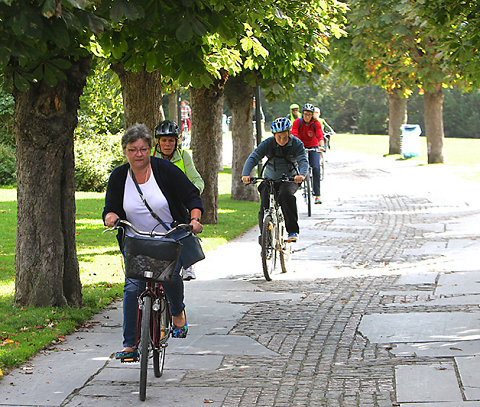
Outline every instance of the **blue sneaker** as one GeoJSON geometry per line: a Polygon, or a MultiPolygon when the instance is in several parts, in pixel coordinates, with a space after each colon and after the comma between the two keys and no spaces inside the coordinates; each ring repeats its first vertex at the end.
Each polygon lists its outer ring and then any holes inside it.
{"type": "Polygon", "coordinates": [[[298,233],[288,233],[288,237],[287,242],[297,242],[298,240],[298,233]]]}
{"type": "Polygon", "coordinates": [[[115,355],[115,359],[119,359],[122,363],[127,362],[135,362],[138,360],[139,356],[138,350],[134,350],[133,352],[125,351],[117,352],[115,355]]]}

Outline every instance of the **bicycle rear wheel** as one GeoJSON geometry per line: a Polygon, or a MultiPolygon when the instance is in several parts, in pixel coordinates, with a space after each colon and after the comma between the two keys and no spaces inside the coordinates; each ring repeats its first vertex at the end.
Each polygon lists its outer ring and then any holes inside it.
{"type": "Polygon", "coordinates": [[[267,281],[272,281],[272,275],[275,269],[276,265],[275,233],[275,225],[271,216],[266,216],[263,223],[261,239],[261,249],[262,265],[264,276],[267,281]]]}
{"type": "Polygon", "coordinates": [[[157,334],[158,342],[155,347],[156,349],[153,350],[153,363],[154,373],[156,377],[161,377],[163,373],[166,351],[167,341],[170,334],[170,315],[167,301],[165,296],[160,297],[160,309],[159,309],[156,323],[158,324],[157,334]]]}
{"type": "Polygon", "coordinates": [[[148,295],[143,298],[143,307],[141,315],[141,333],[139,350],[140,356],[140,380],[139,397],[141,401],[144,401],[146,397],[147,373],[149,352],[150,337],[151,309],[152,298],[148,295]]]}

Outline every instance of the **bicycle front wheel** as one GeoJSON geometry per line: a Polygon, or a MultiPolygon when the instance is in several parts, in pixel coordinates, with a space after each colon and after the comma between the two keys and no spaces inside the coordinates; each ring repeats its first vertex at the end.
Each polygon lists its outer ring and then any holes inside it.
{"type": "Polygon", "coordinates": [[[154,373],[156,377],[161,377],[163,374],[166,351],[167,341],[170,334],[171,327],[170,326],[170,316],[167,299],[164,295],[160,300],[160,308],[158,312],[157,320],[158,328],[157,335],[158,333],[158,343],[153,351],[153,363],[154,373]]]}
{"type": "Polygon", "coordinates": [[[310,173],[310,168],[309,170],[304,181],[305,183],[305,191],[306,195],[305,199],[307,206],[307,211],[308,217],[311,217],[312,199],[312,188],[311,190],[312,184],[312,179],[310,173]]]}
{"type": "Polygon", "coordinates": [[[280,244],[281,248],[279,252],[279,256],[282,273],[286,273],[287,271],[287,266],[291,256],[291,244],[286,241],[285,236],[285,226],[283,222],[282,222],[279,228],[280,232],[280,244]]]}
{"type": "Polygon", "coordinates": [[[272,281],[272,275],[275,269],[276,263],[275,233],[275,225],[271,216],[266,216],[263,225],[262,229],[261,248],[262,266],[264,275],[267,281],[272,281]]]}
{"type": "Polygon", "coordinates": [[[320,151],[320,155],[319,159],[320,163],[320,180],[323,181],[324,179],[325,171],[324,173],[325,164],[325,160],[324,153],[320,151]]]}
{"type": "Polygon", "coordinates": [[[151,310],[152,298],[146,295],[143,299],[143,307],[141,315],[141,333],[139,350],[140,356],[140,382],[139,397],[141,401],[144,401],[146,397],[147,373],[149,352],[150,336],[151,310]]]}

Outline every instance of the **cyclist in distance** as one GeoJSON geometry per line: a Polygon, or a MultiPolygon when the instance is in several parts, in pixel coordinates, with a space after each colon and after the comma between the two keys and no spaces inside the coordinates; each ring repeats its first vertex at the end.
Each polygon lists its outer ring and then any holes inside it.
{"type": "Polygon", "coordinates": [[[181,132],[183,133],[187,131],[190,132],[191,124],[191,107],[189,106],[189,102],[186,100],[182,100],[181,103],[181,132]],[[185,127],[186,124],[186,129],[185,127]]]}
{"type": "Polygon", "coordinates": [[[299,105],[294,103],[290,105],[290,113],[286,116],[291,122],[292,124],[297,118],[301,117],[301,114],[299,112],[299,105]]]}
{"type": "MultiPolygon", "coordinates": [[[[173,222],[191,224],[194,233],[200,233],[204,227],[200,222],[203,206],[199,191],[179,168],[166,160],[151,156],[153,140],[147,127],[143,124],[136,124],[125,131],[121,141],[123,151],[128,162],[114,169],[109,178],[102,217],[105,225],[111,228],[117,219],[127,220],[140,230],[164,232],[163,227],[152,215],[139,193],[135,180],[153,211],[157,214],[169,225],[173,222]]],[[[139,352],[136,348],[137,314],[138,295],[145,289],[145,282],[126,277],[124,286],[123,309],[123,350],[115,355],[116,359],[136,358],[139,352]]],[[[186,338],[188,327],[185,312],[183,281],[179,273],[181,267],[179,262],[171,279],[162,284],[169,301],[174,326],[172,336],[178,338],[186,338]]],[[[121,228],[117,236],[121,252],[124,253],[124,235],[121,228]]],[[[128,229],[126,233],[133,236],[134,232],[128,229]]]]}
{"type": "Polygon", "coordinates": [[[328,124],[324,118],[320,117],[320,112],[321,112],[319,107],[315,107],[314,110],[313,119],[316,121],[320,122],[322,129],[324,133],[325,143],[325,148],[330,148],[330,140],[331,136],[335,134],[335,132],[332,127],[328,124]],[[328,138],[327,140],[327,136],[328,134],[328,138]]]}
{"type": "MultiPolygon", "coordinates": [[[[199,190],[202,194],[204,187],[204,182],[194,165],[192,158],[187,151],[178,146],[178,142],[181,137],[178,126],[174,121],[165,120],[158,124],[154,130],[154,135],[157,140],[154,151],[153,156],[159,157],[170,161],[182,170],[188,178],[199,190]]],[[[188,280],[195,279],[196,277],[192,267],[183,270],[183,279],[188,280]]]]}
{"type": "Polygon", "coordinates": [[[320,149],[325,152],[324,140],[324,136],[321,123],[313,121],[314,105],[310,103],[306,103],[302,109],[302,117],[294,121],[292,128],[292,134],[301,140],[307,149],[314,149],[307,152],[309,164],[312,168],[313,182],[312,181],[313,193],[315,197],[315,204],[322,204],[320,193],[320,155],[318,151],[320,149]]]}
{"type": "MultiPolygon", "coordinates": [[[[285,182],[279,181],[275,183],[275,188],[285,220],[285,226],[288,233],[288,242],[297,242],[299,233],[298,216],[295,193],[305,178],[308,170],[308,163],[304,147],[300,140],[290,135],[291,122],[288,118],[282,117],[273,121],[271,125],[272,136],[263,141],[250,155],[245,162],[242,174],[242,183],[249,183],[251,179],[250,173],[264,157],[268,159],[264,166],[265,172],[264,177],[275,180],[280,180],[283,176],[294,177],[294,182],[285,182]]],[[[259,217],[260,230],[262,230],[264,211],[269,206],[269,197],[268,184],[262,182],[258,187],[261,198],[259,217]]]]}

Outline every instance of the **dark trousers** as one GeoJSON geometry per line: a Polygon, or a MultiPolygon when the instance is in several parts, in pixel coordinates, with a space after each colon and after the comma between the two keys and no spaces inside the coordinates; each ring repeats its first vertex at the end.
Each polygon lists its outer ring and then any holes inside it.
{"type": "Polygon", "coordinates": [[[320,152],[311,150],[308,153],[308,159],[310,167],[312,167],[312,173],[313,177],[312,181],[313,193],[316,196],[320,196],[320,180],[321,176],[320,163],[320,152]]]}
{"type": "MultiPolygon", "coordinates": [[[[288,233],[299,233],[298,216],[295,193],[299,189],[299,184],[292,182],[278,182],[274,185],[277,202],[280,204],[285,221],[286,229],[288,233]]],[[[263,224],[264,210],[269,208],[269,192],[268,183],[262,182],[258,187],[261,198],[261,204],[259,214],[259,221],[260,231],[262,230],[263,224]]]]}

